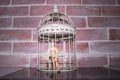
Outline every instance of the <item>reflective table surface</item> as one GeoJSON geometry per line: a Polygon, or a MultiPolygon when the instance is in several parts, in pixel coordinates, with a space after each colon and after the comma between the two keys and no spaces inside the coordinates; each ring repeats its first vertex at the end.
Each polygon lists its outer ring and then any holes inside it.
{"type": "Polygon", "coordinates": [[[27,68],[13,72],[9,74],[5,75],[1,77],[0,76],[0,80],[120,80],[120,71],[110,69],[106,68],[97,67],[93,67],[91,68],[80,68],[75,71],[63,72],[50,72],[38,71],[34,68],[27,68]]]}

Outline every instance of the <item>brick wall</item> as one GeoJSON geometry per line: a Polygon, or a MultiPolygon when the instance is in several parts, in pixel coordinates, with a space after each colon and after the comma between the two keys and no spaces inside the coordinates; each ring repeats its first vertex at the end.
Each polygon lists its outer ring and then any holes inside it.
{"type": "Polygon", "coordinates": [[[37,42],[36,29],[42,16],[43,16],[51,12],[52,12],[54,4],[58,4],[59,11],[68,15],[73,21],[77,29],[76,39],[77,41],[77,66],[80,67],[94,67],[103,66],[120,67],[120,0],[0,0],[0,67],[34,67],[36,66],[37,42]]]}

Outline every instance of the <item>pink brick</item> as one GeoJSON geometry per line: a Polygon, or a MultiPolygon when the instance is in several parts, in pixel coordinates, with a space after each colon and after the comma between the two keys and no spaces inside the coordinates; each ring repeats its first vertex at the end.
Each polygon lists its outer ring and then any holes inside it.
{"type": "MultiPolygon", "coordinates": [[[[38,15],[36,16],[41,15],[46,15],[52,12],[53,12],[53,6],[31,6],[30,11],[30,15],[38,15]]],[[[65,8],[63,6],[59,6],[58,8],[59,12],[64,13],[65,12],[65,8]]]]}
{"type": "Polygon", "coordinates": [[[89,51],[88,43],[82,43],[76,42],[76,52],[79,53],[88,53],[89,51]]]}
{"type": "Polygon", "coordinates": [[[18,28],[37,28],[39,24],[40,20],[40,18],[36,17],[27,17],[23,18],[15,18],[14,20],[13,27],[18,28]]]}
{"type": "Polygon", "coordinates": [[[24,4],[44,4],[45,2],[45,0],[13,0],[13,4],[12,2],[13,5],[24,4]]]}
{"type": "Polygon", "coordinates": [[[47,3],[50,4],[81,4],[81,0],[47,0],[47,3]]]}
{"type": "Polygon", "coordinates": [[[120,16],[120,6],[104,6],[103,8],[102,6],[102,11],[104,16],[120,16]]]}
{"type": "Polygon", "coordinates": [[[20,42],[18,43],[14,43],[13,48],[13,52],[17,54],[18,53],[30,54],[34,54],[37,53],[37,46],[36,42],[20,42]]]}
{"type": "Polygon", "coordinates": [[[76,32],[77,36],[76,34],[76,40],[107,40],[107,30],[105,29],[77,29],[77,34],[76,32]]]}
{"type": "Polygon", "coordinates": [[[107,65],[107,57],[105,56],[95,57],[89,56],[91,57],[82,57],[78,59],[77,60],[78,64],[77,62],[77,67],[98,67],[107,65]]]}
{"type": "Polygon", "coordinates": [[[119,27],[120,25],[120,17],[89,17],[88,19],[88,23],[89,27],[119,27]]]}
{"type": "Polygon", "coordinates": [[[91,42],[90,45],[91,51],[94,52],[99,53],[97,52],[102,53],[119,53],[120,51],[120,42],[91,42]]]}
{"type": "Polygon", "coordinates": [[[93,16],[100,15],[101,15],[101,12],[100,7],[94,6],[67,6],[67,13],[68,15],[77,16],[92,16],[95,15],[93,16]]]}
{"type": "Polygon", "coordinates": [[[119,67],[120,70],[120,57],[116,57],[118,58],[110,58],[110,67],[114,67],[113,68],[115,67],[119,67]]]}
{"type": "Polygon", "coordinates": [[[82,28],[86,27],[86,23],[85,18],[73,17],[71,17],[72,20],[74,25],[75,25],[76,28],[82,28]]]}
{"type": "Polygon", "coordinates": [[[30,9],[30,15],[45,15],[50,13],[50,11],[51,13],[53,9],[52,6],[32,6],[30,9]]]}
{"type": "Polygon", "coordinates": [[[0,28],[7,28],[12,26],[12,19],[10,18],[0,18],[0,28]]]}
{"type": "Polygon", "coordinates": [[[0,39],[1,41],[8,40],[30,40],[31,38],[31,31],[29,30],[0,30],[0,39]]]}
{"type": "Polygon", "coordinates": [[[28,56],[16,55],[0,55],[0,67],[27,67],[29,64],[29,57],[28,56]]]}
{"type": "Polygon", "coordinates": [[[117,0],[117,4],[119,5],[120,4],[120,0],[117,0]]]}
{"type": "Polygon", "coordinates": [[[10,0],[0,0],[0,5],[9,5],[10,4],[10,0]]]}
{"type": "Polygon", "coordinates": [[[48,50],[48,43],[45,43],[39,42],[39,53],[41,54],[42,53],[46,53],[48,50]]]}
{"type": "Polygon", "coordinates": [[[110,29],[109,32],[109,39],[112,40],[120,40],[120,29],[110,29]]]}
{"type": "Polygon", "coordinates": [[[30,67],[37,67],[37,56],[31,56],[30,61],[30,67]]]}
{"type": "Polygon", "coordinates": [[[28,7],[24,6],[20,7],[22,6],[17,6],[19,7],[0,7],[0,16],[24,16],[28,15],[28,7]]]}
{"type": "Polygon", "coordinates": [[[10,53],[11,51],[11,43],[4,42],[0,42],[0,53],[10,53]]]}
{"type": "Polygon", "coordinates": [[[36,41],[38,37],[37,30],[38,29],[34,30],[33,31],[33,35],[32,33],[33,37],[33,41],[34,39],[36,41]]]}
{"type": "Polygon", "coordinates": [[[82,0],[83,5],[84,4],[91,5],[111,5],[115,4],[116,1],[114,0],[82,0]]]}
{"type": "Polygon", "coordinates": [[[110,67],[120,69],[120,56],[119,58],[120,54],[110,54],[110,67]]]}

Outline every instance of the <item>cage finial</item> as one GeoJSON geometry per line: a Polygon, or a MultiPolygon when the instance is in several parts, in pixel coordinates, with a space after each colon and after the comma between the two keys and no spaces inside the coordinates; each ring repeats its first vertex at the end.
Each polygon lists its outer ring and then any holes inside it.
{"type": "Polygon", "coordinates": [[[53,12],[56,13],[58,12],[58,8],[57,5],[54,5],[54,8],[53,12]]]}

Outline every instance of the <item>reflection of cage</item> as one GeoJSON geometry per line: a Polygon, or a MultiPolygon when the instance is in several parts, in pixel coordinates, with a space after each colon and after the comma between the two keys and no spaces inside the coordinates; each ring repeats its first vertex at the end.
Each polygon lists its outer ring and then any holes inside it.
{"type": "Polygon", "coordinates": [[[71,20],[68,16],[67,16],[58,12],[57,7],[58,6],[54,6],[54,11],[53,13],[46,15],[48,16],[43,17],[38,28],[38,65],[37,69],[39,70],[50,71],[55,71],[59,70],[62,71],[66,71],[75,70],[76,68],[76,64],[75,41],[75,35],[76,31],[75,26],[74,28],[71,20]]]}

